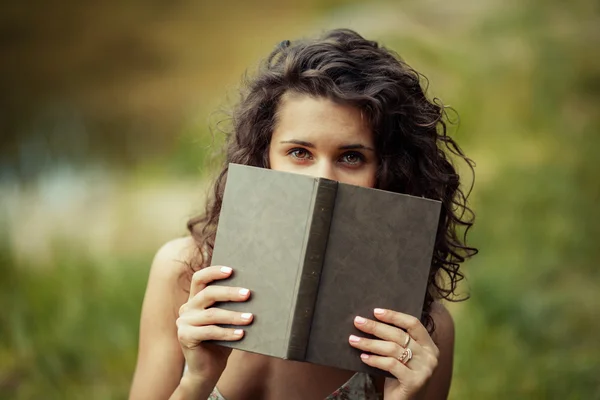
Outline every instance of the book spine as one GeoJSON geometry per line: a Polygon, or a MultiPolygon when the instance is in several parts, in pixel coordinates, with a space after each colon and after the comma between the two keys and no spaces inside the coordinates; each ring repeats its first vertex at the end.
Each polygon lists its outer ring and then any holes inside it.
{"type": "Polygon", "coordinates": [[[288,333],[289,340],[287,350],[287,358],[292,360],[303,361],[305,358],[319,285],[334,207],[338,184],[334,181],[323,179],[318,179],[311,209],[309,213],[309,221],[304,242],[304,248],[296,284],[296,291],[295,302],[292,306],[292,314],[290,327],[288,333]]]}

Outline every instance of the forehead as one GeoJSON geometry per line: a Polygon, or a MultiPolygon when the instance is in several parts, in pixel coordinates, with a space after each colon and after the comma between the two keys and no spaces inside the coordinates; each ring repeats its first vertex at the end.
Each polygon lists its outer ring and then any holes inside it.
{"type": "Polygon", "coordinates": [[[367,120],[359,109],[350,105],[339,103],[323,97],[315,97],[294,93],[286,93],[281,100],[277,112],[274,136],[299,139],[301,138],[315,140],[319,138],[337,139],[342,141],[351,140],[372,143],[373,139],[372,131],[367,120]]]}

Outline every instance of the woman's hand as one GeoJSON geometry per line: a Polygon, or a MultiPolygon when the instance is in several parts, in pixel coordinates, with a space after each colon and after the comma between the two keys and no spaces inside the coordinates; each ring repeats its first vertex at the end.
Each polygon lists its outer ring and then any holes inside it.
{"type": "Polygon", "coordinates": [[[367,365],[390,372],[396,379],[386,378],[384,389],[384,400],[401,400],[418,398],[423,392],[438,363],[439,351],[426,329],[416,317],[390,310],[374,309],[374,315],[380,322],[363,318],[359,316],[355,318],[354,324],[359,330],[373,335],[383,340],[360,338],[353,335],[349,337],[349,342],[353,347],[365,351],[361,356],[362,361],[367,365]]]}
{"type": "Polygon", "coordinates": [[[220,327],[216,324],[247,325],[252,321],[253,316],[249,313],[242,313],[211,307],[216,302],[234,301],[239,302],[248,300],[250,293],[249,289],[213,285],[207,286],[210,282],[229,277],[233,271],[230,267],[209,266],[194,273],[191,283],[188,301],[181,306],[176,324],[178,329],[178,337],[187,365],[187,375],[199,380],[213,379],[215,384],[225,368],[231,349],[205,342],[209,340],[236,341],[242,338],[244,334],[243,329],[233,329],[220,327]]]}

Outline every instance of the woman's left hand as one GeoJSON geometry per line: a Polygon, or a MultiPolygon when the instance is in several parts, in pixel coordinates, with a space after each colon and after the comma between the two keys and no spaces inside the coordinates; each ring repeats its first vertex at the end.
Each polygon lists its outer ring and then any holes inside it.
{"type": "Polygon", "coordinates": [[[381,322],[357,316],[354,321],[354,325],[361,331],[374,335],[381,340],[350,336],[349,342],[353,347],[365,351],[361,356],[362,361],[367,365],[390,372],[396,379],[386,378],[384,389],[384,400],[401,400],[418,398],[423,392],[438,363],[439,350],[426,329],[418,319],[412,316],[391,310],[374,309],[375,318],[381,322]]]}

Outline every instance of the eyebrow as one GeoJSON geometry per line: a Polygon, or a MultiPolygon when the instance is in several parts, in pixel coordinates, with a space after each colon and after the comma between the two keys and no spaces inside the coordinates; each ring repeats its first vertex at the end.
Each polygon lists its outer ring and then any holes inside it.
{"type": "MultiPolygon", "coordinates": [[[[353,150],[360,149],[372,151],[376,151],[372,148],[359,143],[355,143],[357,144],[350,144],[338,147],[339,150],[353,150]]],[[[315,148],[316,146],[312,143],[304,141],[298,140],[290,140],[286,141],[282,141],[279,143],[284,144],[295,144],[303,146],[310,148],[315,148]]]]}

